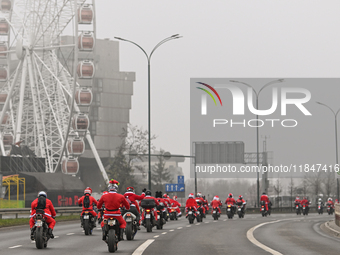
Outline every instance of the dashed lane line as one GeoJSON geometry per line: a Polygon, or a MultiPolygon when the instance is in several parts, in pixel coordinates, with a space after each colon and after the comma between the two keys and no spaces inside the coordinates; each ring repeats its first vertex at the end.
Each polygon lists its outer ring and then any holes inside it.
{"type": "Polygon", "coordinates": [[[155,239],[149,239],[147,240],[134,251],[132,255],[142,255],[143,253],[152,242],[154,242],[155,239]]]}
{"type": "Polygon", "coordinates": [[[65,235],[68,235],[66,236],[74,235],[74,233],[69,233],[65,235]]]}
{"type": "Polygon", "coordinates": [[[164,235],[168,233],[166,232],[161,233],[164,235]]]}
{"type": "Polygon", "coordinates": [[[156,235],[155,237],[154,235],[154,238],[158,238],[159,236],[160,235],[156,235]]]}
{"type": "Polygon", "coordinates": [[[198,224],[194,224],[198,226],[199,224],[200,226],[200,223],[196,223],[198,224]]]}
{"type": "Polygon", "coordinates": [[[172,232],[175,231],[173,230],[175,229],[172,229],[168,231],[172,232]]]}
{"type": "Polygon", "coordinates": [[[11,249],[22,247],[21,246],[23,245],[18,245],[14,246],[8,248],[11,249]]]}
{"type": "Polygon", "coordinates": [[[179,227],[176,229],[182,229],[184,227],[179,227]]]}

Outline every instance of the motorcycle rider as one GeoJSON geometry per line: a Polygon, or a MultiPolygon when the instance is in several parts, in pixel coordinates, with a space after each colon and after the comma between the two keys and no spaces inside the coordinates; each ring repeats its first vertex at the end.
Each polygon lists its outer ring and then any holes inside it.
{"type": "Polygon", "coordinates": [[[246,202],[243,198],[242,194],[241,196],[240,194],[239,197],[236,201],[236,204],[243,207],[241,209],[243,213],[245,212],[246,202]]]}
{"type": "Polygon", "coordinates": [[[298,196],[297,196],[294,202],[295,206],[297,205],[301,206],[301,201],[298,196]]]}
{"type": "MultiPolygon", "coordinates": [[[[130,209],[130,205],[123,195],[117,193],[118,189],[117,181],[111,180],[108,186],[108,189],[109,193],[105,194],[103,194],[98,203],[97,206],[98,209],[101,209],[103,204],[105,203],[104,219],[108,219],[108,218],[112,217],[117,219],[119,223],[120,232],[118,236],[118,241],[123,240],[123,233],[126,226],[126,223],[121,214],[120,207],[123,206],[128,210],[130,209]]],[[[106,242],[106,238],[104,226],[104,221],[102,221],[101,224],[102,229],[103,233],[102,240],[106,242]]]]}
{"type": "Polygon", "coordinates": [[[195,198],[198,205],[199,205],[200,202],[200,204],[201,205],[197,207],[199,207],[203,208],[202,209],[204,219],[205,217],[205,213],[204,200],[202,196],[202,193],[200,192],[198,192],[196,198],[195,198]],[[198,200],[199,202],[197,202],[198,200]]]}
{"type": "MultiPolygon", "coordinates": [[[[98,210],[98,223],[100,224],[102,222],[103,218],[103,212],[105,209],[105,205],[104,203],[101,210],[98,210]]],[[[104,191],[102,195],[110,193],[108,191],[104,191]]],[[[97,203],[99,200],[98,198],[97,203]]]]}
{"type": "Polygon", "coordinates": [[[156,190],[155,197],[158,202],[160,206],[163,206],[162,212],[162,216],[164,217],[162,217],[165,221],[167,214],[168,201],[166,201],[162,196],[162,191],[157,191],[156,190]]]}
{"type": "Polygon", "coordinates": [[[202,196],[204,202],[203,203],[206,213],[207,211],[208,213],[209,207],[208,199],[207,201],[205,195],[202,196]]]}
{"type": "MultiPolygon", "coordinates": [[[[142,199],[153,199],[155,202],[157,207],[159,204],[159,203],[156,198],[151,196],[151,191],[149,190],[148,189],[145,193],[145,197],[142,199]]],[[[150,209],[152,210],[154,214],[155,220],[157,220],[157,210],[155,210],[155,208],[150,209]]],[[[142,213],[141,219],[143,223],[142,224],[144,227],[144,213],[142,213]]]]}
{"type": "MultiPolygon", "coordinates": [[[[212,208],[215,208],[215,206],[218,210],[219,214],[221,214],[220,206],[222,206],[222,204],[218,197],[215,196],[211,202],[210,205],[212,208]]],[[[211,212],[213,215],[213,209],[212,212],[211,212]]]]}
{"type": "Polygon", "coordinates": [[[268,211],[268,205],[270,202],[268,197],[264,191],[263,194],[262,194],[260,199],[261,203],[263,200],[265,204],[266,211],[268,211]]]}
{"type": "Polygon", "coordinates": [[[231,205],[232,211],[234,213],[235,213],[236,207],[235,208],[236,202],[234,198],[233,199],[233,194],[231,193],[229,193],[228,197],[225,202],[226,205],[228,205],[226,206],[231,205]]]}
{"type": "Polygon", "coordinates": [[[303,200],[301,202],[302,207],[304,205],[306,206],[307,214],[309,210],[309,208],[310,202],[308,202],[310,201],[305,198],[307,197],[303,197],[303,200]]]}
{"type": "Polygon", "coordinates": [[[54,219],[56,215],[56,213],[53,205],[51,201],[52,200],[47,199],[47,195],[45,191],[40,191],[37,198],[31,203],[31,212],[30,219],[29,223],[31,232],[31,240],[34,240],[34,227],[35,223],[34,218],[37,209],[44,210],[44,214],[45,222],[47,223],[48,227],[48,233],[52,239],[54,238],[53,231],[55,224],[56,223],[54,219]]]}
{"type": "Polygon", "coordinates": [[[129,202],[130,206],[130,212],[132,212],[137,217],[136,220],[138,224],[137,229],[140,230],[140,209],[136,200],[143,200],[145,196],[146,188],[143,189],[141,195],[136,195],[133,187],[128,187],[124,195],[125,199],[129,202]]]}
{"type": "Polygon", "coordinates": [[[177,216],[177,217],[181,217],[182,214],[180,208],[181,204],[177,201],[177,196],[173,196],[173,199],[170,199],[171,205],[171,207],[175,207],[176,208],[177,216]]]}
{"type": "Polygon", "coordinates": [[[188,196],[188,198],[186,202],[185,210],[186,214],[186,217],[188,217],[187,211],[188,213],[188,208],[190,207],[194,208],[195,211],[194,214],[196,218],[197,214],[198,205],[195,199],[194,198],[194,194],[192,193],[191,192],[188,196]]]}
{"type": "MultiPolygon", "coordinates": [[[[92,188],[88,187],[84,190],[84,196],[83,196],[79,199],[78,200],[78,205],[81,206],[82,206],[82,211],[80,216],[81,222],[81,227],[83,227],[83,217],[82,217],[85,211],[89,211],[93,216],[96,220],[97,214],[93,209],[93,205],[94,203],[97,207],[98,202],[97,201],[94,197],[91,196],[92,192],[92,188]]],[[[96,226],[95,222],[94,221],[94,226],[96,226]]]]}
{"type": "Polygon", "coordinates": [[[330,206],[333,210],[334,212],[334,208],[335,206],[332,200],[332,198],[328,198],[327,205],[328,206],[330,206]]]}

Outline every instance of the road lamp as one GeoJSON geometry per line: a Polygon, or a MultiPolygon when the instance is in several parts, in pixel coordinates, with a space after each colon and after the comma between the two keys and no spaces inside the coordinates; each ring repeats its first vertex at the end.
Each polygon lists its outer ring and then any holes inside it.
{"type": "MultiPolygon", "coordinates": [[[[340,111],[340,107],[336,112],[331,108],[327,105],[323,103],[319,102],[316,102],[316,103],[324,106],[331,110],[332,114],[333,113],[335,120],[335,139],[336,155],[336,164],[338,167],[338,151],[337,134],[337,116],[340,111]]],[[[339,178],[337,178],[337,198],[339,202],[339,178]]]]}
{"type": "MultiPolygon", "coordinates": [[[[242,82],[234,80],[230,80],[230,82],[232,82],[242,84],[252,89],[256,97],[256,110],[259,110],[259,106],[258,108],[259,102],[259,96],[262,90],[267,87],[273,84],[282,82],[285,80],[283,79],[278,79],[267,83],[261,87],[261,88],[258,92],[250,85],[244,82],[242,82]]],[[[256,129],[257,145],[257,165],[259,168],[259,126],[257,125],[256,129]]],[[[259,173],[257,170],[257,203],[259,207],[259,202],[260,198],[259,193],[259,173]]],[[[256,115],[256,118],[258,124],[258,117],[258,115],[256,115]]]]}
{"type": "Polygon", "coordinates": [[[143,51],[143,52],[147,58],[148,66],[148,174],[149,172],[148,179],[148,186],[150,191],[151,189],[151,115],[150,108],[151,110],[150,93],[150,64],[151,58],[156,49],[162,45],[163,44],[171,40],[180,38],[183,37],[178,35],[180,34],[175,34],[160,41],[153,49],[149,55],[146,52],[141,46],[134,42],[129,40],[118,37],[114,37],[115,39],[128,42],[133,44],[143,51]]]}

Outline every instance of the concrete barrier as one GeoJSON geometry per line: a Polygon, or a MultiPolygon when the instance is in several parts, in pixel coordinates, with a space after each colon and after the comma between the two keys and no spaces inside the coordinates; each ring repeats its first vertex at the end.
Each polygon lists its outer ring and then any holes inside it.
{"type": "Polygon", "coordinates": [[[336,225],[340,227],[340,204],[338,203],[336,204],[335,205],[335,221],[336,225]]]}

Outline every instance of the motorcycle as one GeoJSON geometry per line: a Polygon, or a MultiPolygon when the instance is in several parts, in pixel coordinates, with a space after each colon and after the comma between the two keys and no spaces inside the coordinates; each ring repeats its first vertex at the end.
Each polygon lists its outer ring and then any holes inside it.
{"type": "Polygon", "coordinates": [[[196,216],[195,215],[195,209],[193,207],[189,207],[188,210],[187,215],[189,222],[189,224],[193,224],[196,216]]]}
{"type": "Polygon", "coordinates": [[[244,205],[243,204],[239,204],[237,210],[237,211],[239,218],[244,218],[245,213],[244,210],[244,205]]]}
{"type": "Polygon", "coordinates": [[[127,240],[133,240],[135,235],[136,235],[138,228],[137,216],[132,213],[133,212],[127,211],[123,214],[123,218],[126,222],[125,232],[127,240]]]}
{"type": "Polygon", "coordinates": [[[334,210],[332,206],[330,205],[328,205],[327,209],[328,215],[333,215],[334,210]]]}
{"type": "Polygon", "coordinates": [[[95,224],[96,218],[89,212],[91,211],[84,211],[82,217],[81,215],[82,226],[84,230],[86,236],[87,235],[92,235],[92,231],[94,227],[95,229],[95,224]]]}
{"type": "Polygon", "coordinates": [[[319,216],[321,214],[323,214],[323,207],[319,202],[318,207],[318,212],[319,216]]]}
{"type": "Polygon", "coordinates": [[[42,249],[47,247],[47,243],[50,238],[50,236],[48,232],[48,226],[46,222],[45,221],[44,214],[44,210],[37,209],[36,211],[36,215],[34,217],[35,224],[34,227],[34,238],[37,250],[38,249],[42,249]]]}
{"type": "Polygon", "coordinates": [[[213,207],[212,214],[214,220],[218,220],[219,216],[220,218],[220,214],[218,208],[218,207],[213,207]]]}
{"type": "Polygon", "coordinates": [[[198,207],[197,211],[197,215],[196,220],[197,218],[197,222],[203,222],[203,218],[205,218],[205,214],[203,212],[203,206],[201,200],[196,200],[197,203],[199,207],[198,207]]]}
{"type": "Polygon", "coordinates": [[[170,210],[170,220],[178,220],[177,215],[177,210],[176,212],[177,207],[171,207],[170,210]]]}
{"type": "Polygon", "coordinates": [[[303,215],[308,215],[308,206],[306,205],[302,205],[302,211],[303,215]]]}
{"type": "Polygon", "coordinates": [[[229,204],[229,206],[228,204],[226,209],[228,218],[228,219],[232,219],[234,215],[234,211],[233,206],[229,204]]]}
{"type": "Polygon", "coordinates": [[[164,217],[167,215],[166,208],[165,210],[164,205],[161,201],[160,204],[160,205],[156,207],[157,209],[157,221],[156,226],[157,224],[157,229],[163,229],[163,225],[166,224],[166,221],[164,217]]]}
{"type": "Polygon", "coordinates": [[[267,216],[268,212],[266,209],[264,200],[263,202],[262,200],[261,202],[261,210],[260,208],[261,212],[261,213],[263,217],[267,216]]]}
{"type": "Polygon", "coordinates": [[[105,242],[107,243],[108,247],[108,251],[111,253],[115,252],[118,248],[117,244],[119,240],[118,236],[120,235],[120,231],[119,224],[118,220],[116,218],[110,217],[112,218],[104,219],[104,228],[106,238],[105,242]]]}
{"type": "Polygon", "coordinates": [[[155,201],[152,199],[143,199],[141,202],[141,206],[144,210],[143,211],[144,217],[143,224],[147,230],[147,232],[152,232],[152,228],[154,227],[155,223],[154,215],[152,209],[157,206],[156,205],[155,201]]]}
{"type": "Polygon", "coordinates": [[[301,208],[300,204],[295,204],[296,213],[297,215],[301,215],[301,208]]]}

